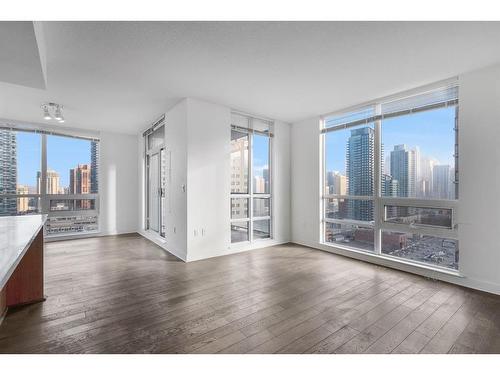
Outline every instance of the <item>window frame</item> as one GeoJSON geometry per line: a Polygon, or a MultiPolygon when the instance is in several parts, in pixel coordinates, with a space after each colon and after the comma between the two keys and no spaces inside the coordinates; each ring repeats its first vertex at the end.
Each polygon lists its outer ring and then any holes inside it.
{"type": "MultiPolygon", "coordinates": [[[[447,86],[441,82],[432,86],[413,90],[409,92],[377,100],[320,117],[320,197],[320,231],[319,240],[322,245],[339,248],[343,250],[371,255],[380,258],[417,265],[436,270],[459,275],[460,261],[457,270],[449,268],[404,258],[397,257],[382,253],[382,232],[387,231],[426,235],[454,240],[458,242],[458,194],[452,199],[436,199],[405,197],[382,196],[382,166],[383,162],[381,158],[382,146],[382,126],[383,118],[377,118],[381,113],[382,103],[432,91],[447,86]],[[326,127],[326,119],[337,114],[341,114],[373,107],[375,114],[374,118],[367,120],[366,125],[374,123],[374,183],[373,196],[363,196],[327,194],[325,189],[327,181],[326,156],[326,135],[330,132],[345,130],[356,126],[348,126],[326,127]],[[432,226],[413,225],[404,223],[393,223],[385,221],[385,207],[390,205],[407,207],[438,208],[451,210],[452,219],[451,228],[432,226]],[[373,252],[354,247],[326,241],[326,223],[345,224],[356,225],[374,230],[374,248],[373,252]],[[326,218],[326,205],[329,199],[360,199],[373,201],[373,222],[355,220],[326,218]]],[[[459,166],[458,153],[458,124],[459,102],[457,98],[455,105],[455,122],[454,126],[455,134],[455,181],[458,185],[459,166]]],[[[411,112],[392,117],[393,118],[411,115],[411,112]]],[[[458,82],[453,78],[450,84],[458,86],[458,82]]]]}
{"type": "MultiPolygon", "coordinates": [[[[4,123],[0,125],[0,129],[9,130],[15,132],[23,132],[36,134],[40,134],[40,193],[32,194],[0,194],[0,198],[37,198],[39,201],[37,213],[30,213],[25,215],[34,215],[38,214],[47,215],[47,225],[51,218],[65,218],[74,216],[79,217],[84,216],[93,217],[97,217],[97,229],[93,230],[80,232],[81,231],[54,233],[46,233],[47,239],[55,239],[67,237],[74,237],[99,234],[101,230],[100,205],[100,184],[97,185],[97,193],[79,194],[48,194],[46,190],[47,184],[47,154],[48,150],[47,143],[47,136],[54,136],[71,138],[84,140],[97,143],[97,147],[100,148],[100,140],[96,137],[73,134],[67,134],[62,132],[47,130],[43,127],[32,124],[9,124],[4,123]],[[62,210],[50,210],[50,200],[79,200],[81,199],[90,200],[94,201],[94,209],[62,210]]],[[[99,181],[100,167],[100,157],[101,153],[98,149],[97,156],[97,181],[99,181]]]]}
{"type": "Polygon", "coordinates": [[[156,120],[150,128],[143,132],[144,154],[143,153],[144,165],[144,216],[143,221],[144,229],[153,235],[157,234],[162,239],[166,238],[165,215],[166,206],[163,205],[168,205],[168,201],[161,202],[161,197],[165,198],[166,191],[167,187],[159,187],[161,196],[159,206],[158,231],[151,230],[150,195],[150,158],[157,153],[159,160],[158,170],[160,181],[160,185],[164,182],[166,186],[171,177],[170,154],[166,149],[165,139],[166,129],[166,118],[164,114],[156,120]],[[160,129],[163,134],[163,138],[161,142],[155,145],[150,145],[151,137],[160,129]],[[161,174],[165,172],[165,182],[161,181],[161,174]],[[162,172],[161,168],[165,168],[162,172]]]}
{"type": "Polygon", "coordinates": [[[248,222],[248,241],[231,242],[231,247],[252,244],[257,242],[268,241],[274,239],[274,225],[273,214],[274,210],[273,187],[273,160],[272,156],[273,144],[273,131],[274,121],[250,116],[234,111],[231,114],[231,131],[235,131],[248,134],[248,188],[247,193],[236,193],[230,192],[230,224],[240,222],[248,222]],[[269,164],[268,162],[269,193],[254,193],[254,169],[253,156],[254,134],[257,134],[268,137],[269,143],[268,156],[269,164]],[[248,199],[248,216],[245,218],[232,218],[232,199],[248,199]],[[260,220],[269,220],[269,237],[265,238],[254,238],[254,222],[260,220]],[[254,198],[258,198],[269,199],[269,215],[263,216],[254,216],[254,198]],[[233,115],[242,116],[247,119],[248,128],[233,124],[232,119],[233,115]],[[268,132],[253,129],[253,121],[255,120],[269,124],[268,132]]]}

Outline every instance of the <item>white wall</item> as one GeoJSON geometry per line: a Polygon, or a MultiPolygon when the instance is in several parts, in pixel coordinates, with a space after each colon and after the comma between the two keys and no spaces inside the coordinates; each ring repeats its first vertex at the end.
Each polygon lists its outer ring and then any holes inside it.
{"type": "Polygon", "coordinates": [[[318,243],[320,228],[320,154],[319,117],[293,124],[291,131],[291,148],[292,152],[291,157],[291,214],[292,242],[313,246],[318,243]]]}
{"type": "MultiPolygon", "coordinates": [[[[182,101],[166,113],[165,139],[167,152],[171,151],[172,178],[166,190],[171,193],[171,204],[166,213],[166,238],[162,240],[145,232],[142,224],[144,209],[141,202],[140,215],[141,228],[140,233],[153,240],[165,249],[183,260],[190,261],[228,254],[273,245],[290,241],[290,124],[275,122],[275,136],[273,140],[273,159],[272,178],[274,199],[273,206],[273,239],[247,244],[231,244],[230,231],[230,108],[196,99],[189,98],[182,101]],[[186,192],[181,189],[184,184],[186,192]]],[[[145,164],[142,155],[138,163],[145,164]]],[[[144,179],[143,170],[140,174],[140,179],[144,179]]]]}
{"type": "Polygon", "coordinates": [[[460,203],[459,222],[460,256],[460,270],[468,279],[471,286],[500,293],[500,224],[499,219],[500,205],[500,65],[460,75],[459,142],[459,199],[460,203]]]}
{"type": "Polygon", "coordinates": [[[269,246],[290,241],[290,125],[279,121],[275,121],[272,151],[273,235],[272,240],[257,241],[252,244],[231,244],[230,227],[230,108],[194,99],[187,99],[188,107],[188,260],[191,261],[269,246]]]}
{"type": "Polygon", "coordinates": [[[138,227],[138,203],[137,198],[139,185],[137,179],[138,174],[137,161],[138,156],[137,149],[137,136],[105,132],[100,132],[99,186],[100,202],[100,227],[101,235],[105,235],[136,232],[138,227]]]}
{"type": "Polygon", "coordinates": [[[291,152],[290,148],[291,138],[291,128],[290,124],[275,120],[272,155],[272,175],[274,232],[274,240],[278,243],[285,243],[291,241],[291,152]]]}
{"type": "Polygon", "coordinates": [[[170,159],[170,176],[167,180],[167,202],[165,206],[166,245],[173,254],[184,260],[187,259],[187,157],[187,101],[183,100],[166,114],[165,139],[165,151],[168,159],[170,159]]]}
{"type": "Polygon", "coordinates": [[[276,120],[275,125],[272,152],[273,240],[257,241],[252,244],[231,244],[230,229],[230,108],[194,99],[188,99],[188,257],[189,261],[239,252],[284,243],[290,241],[290,125],[276,120]]]}
{"type": "Polygon", "coordinates": [[[193,99],[187,99],[188,137],[188,177],[187,181],[188,191],[187,207],[188,217],[188,260],[201,259],[230,252],[230,223],[229,219],[230,209],[230,110],[226,107],[193,99]]]}
{"type": "Polygon", "coordinates": [[[319,244],[320,222],[320,152],[319,117],[292,124],[292,139],[291,143],[292,155],[292,241],[297,243],[380,264],[474,288],[500,294],[500,246],[496,234],[500,229],[498,214],[500,210],[500,125],[500,65],[464,74],[459,77],[460,84],[459,135],[459,171],[460,175],[459,208],[460,277],[445,274],[404,264],[397,264],[366,254],[352,252],[319,244]]]}

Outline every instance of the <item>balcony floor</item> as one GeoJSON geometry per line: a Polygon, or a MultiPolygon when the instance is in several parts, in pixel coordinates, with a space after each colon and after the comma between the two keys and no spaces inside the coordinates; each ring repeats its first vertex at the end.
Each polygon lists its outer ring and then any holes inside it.
{"type": "Polygon", "coordinates": [[[7,353],[363,353],[500,353],[500,297],[479,292],[296,245],[278,246],[185,264],[136,234],[46,243],[46,302],[10,310],[0,328],[0,352],[7,353]]]}

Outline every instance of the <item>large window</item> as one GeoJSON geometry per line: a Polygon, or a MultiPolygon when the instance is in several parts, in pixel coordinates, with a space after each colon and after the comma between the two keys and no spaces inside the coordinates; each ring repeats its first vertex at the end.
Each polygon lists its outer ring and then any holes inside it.
{"type": "Polygon", "coordinates": [[[458,150],[457,143],[458,85],[454,82],[444,86],[414,94],[377,102],[352,111],[328,116],[323,119],[322,135],[324,154],[323,195],[322,199],[323,225],[322,239],[324,243],[355,250],[366,251],[379,255],[450,269],[458,269],[458,247],[456,222],[458,193],[458,150]]]}
{"type": "Polygon", "coordinates": [[[272,189],[270,175],[271,157],[272,122],[232,113],[231,142],[231,243],[252,241],[260,239],[267,239],[272,237],[271,204],[272,200],[271,193],[272,189]]]}
{"type": "Polygon", "coordinates": [[[40,213],[47,214],[46,232],[49,237],[64,234],[96,232],[98,229],[98,170],[99,144],[96,139],[87,139],[50,134],[40,131],[28,131],[3,125],[0,129],[0,215],[22,215],[40,213]]]}

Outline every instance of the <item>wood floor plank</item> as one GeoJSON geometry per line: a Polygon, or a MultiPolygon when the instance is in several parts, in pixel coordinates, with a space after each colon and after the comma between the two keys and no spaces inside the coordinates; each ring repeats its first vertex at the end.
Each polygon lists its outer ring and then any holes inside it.
{"type": "Polygon", "coordinates": [[[263,330],[255,334],[247,337],[242,340],[219,351],[218,353],[229,354],[245,354],[249,352],[261,344],[270,340],[274,337],[268,330],[263,330]]]}
{"type": "MultiPolygon", "coordinates": [[[[412,310],[409,306],[418,307],[432,296],[432,291],[419,290],[413,287],[409,287],[401,292],[393,298],[389,300],[387,304],[381,304],[379,309],[375,308],[365,315],[368,319],[362,319],[357,321],[362,323],[361,327],[366,325],[367,322],[371,321],[374,323],[360,331],[360,334],[354,337],[335,351],[337,353],[378,353],[378,346],[373,346],[381,337],[409,315],[412,310]],[[407,298],[402,300],[401,304],[391,309],[395,300],[399,299],[402,294],[407,298]],[[383,311],[387,312],[382,316],[378,315],[383,311]],[[370,313],[375,312],[375,314],[370,313]]],[[[349,326],[360,326],[355,322],[349,324],[349,326]]]]}
{"type": "Polygon", "coordinates": [[[0,353],[358,353],[362,352],[381,353],[500,353],[500,297],[471,290],[293,244],[282,245],[189,263],[184,263],[137,234],[131,234],[48,243],[45,252],[45,280],[47,300],[43,303],[10,310],[0,328],[0,353]]]}
{"type": "Polygon", "coordinates": [[[371,352],[376,353],[390,353],[426,319],[434,312],[438,305],[433,298],[439,293],[436,293],[428,300],[421,305],[416,307],[416,308],[397,324],[389,330],[370,347],[371,352]]]}
{"type": "Polygon", "coordinates": [[[421,351],[421,353],[434,354],[445,354],[452,348],[457,339],[467,326],[475,314],[478,307],[478,301],[473,300],[464,303],[432,338],[421,351]]]}
{"type": "Polygon", "coordinates": [[[318,354],[325,354],[334,353],[336,349],[348,341],[353,337],[359,334],[360,332],[348,326],[344,326],[344,327],[331,334],[331,335],[305,351],[305,353],[318,354]]]}
{"type": "Polygon", "coordinates": [[[259,353],[263,354],[268,353],[276,353],[282,348],[313,331],[324,324],[326,322],[320,317],[316,316],[311,318],[280,334],[276,336],[272,339],[258,346],[248,353],[259,353]]]}

